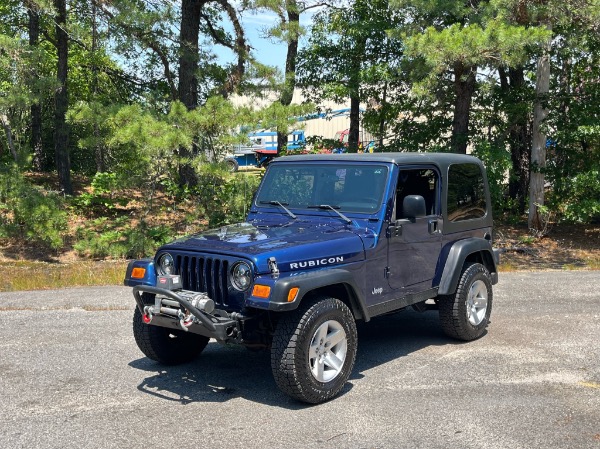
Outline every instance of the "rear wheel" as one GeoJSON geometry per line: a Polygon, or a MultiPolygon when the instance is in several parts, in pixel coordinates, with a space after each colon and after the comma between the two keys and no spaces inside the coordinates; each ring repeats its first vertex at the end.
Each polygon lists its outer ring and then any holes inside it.
{"type": "Polygon", "coordinates": [[[271,358],[272,371],[278,387],[285,393],[301,401],[309,403],[320,403],[331,399],[340,392],[350,375],[355,361],[357,346],[357,335],[354,317],[346,305],[336,298],[321,297],[302,305],[294,312],[282,316],[278,323],[273,339],[271,358]]]}
{"type": "Polygon", "coordinates": [[[225,162],[230,172],[237,172],[239,168],[239,163],[234,159],[226,159],[226,161],[225,162]]]}
{"type": "Polygon", "coordinates": [[[447,335],[454,338],[466,341],[477,339],[483,335],[488,324],[492,308],[493,295],[491,277],[486,267],[478,263],[471,263],[464,268],[455,294],[438,297],[439,312],[442,328],[447,335]]]}
{"type": "Polygon", "coordinates": [[[171,365],[188,362],[196,358],[204,349],[208,343],[210,338],[181,330],[169,329],[144,323],[142,319],[142,314],[136,306],[133,319],[133,331],[135,340],[139,348],[148,358],[164,364],[171,365]]]}

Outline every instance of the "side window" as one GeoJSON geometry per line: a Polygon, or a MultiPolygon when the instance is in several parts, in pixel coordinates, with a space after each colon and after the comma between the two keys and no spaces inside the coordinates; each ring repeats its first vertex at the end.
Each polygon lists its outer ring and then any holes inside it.
{"type": "Polygon", "coordinates": [[[427,215],[436,215],[438,212],[438,193],[439,178],[437,172],[432,169],[407,169],[405,170],[400,170],[396,192],[396,219],[406,218],[403,213],[402,206],[405,197],[409,195],[420,195],[425,199],[427,215]]]}
{"type": "Polygon", "coordinates": [[[447,199],[448,219],[452,222],[457,222],[485,217],[487,209],[483,176],[480,167],[475,164],[454,164],[449,167],[448,178],[448,194],[447,199]]]}

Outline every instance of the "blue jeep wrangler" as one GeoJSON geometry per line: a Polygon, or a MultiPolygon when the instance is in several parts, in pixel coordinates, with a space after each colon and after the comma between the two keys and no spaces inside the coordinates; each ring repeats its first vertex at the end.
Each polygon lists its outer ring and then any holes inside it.
{"type": "Polygon", "coordinates": [[[279,388],[288,395],[308,403],[320,403],[338,395],[352,372],[357,350],[356,320],[367,321],[411,306],[419,311],[438,309],[442,328],[449,337],[469,341],[485,335],[492,307],[492,285],[497,283],[497,253],[492,247],[492,217],[489,191],[484,167],[477,158],[462,155],[423,153],[385,153],[377,154],[310,155],[283,157],[271,162],[252,203],[246,222],[179,239],[160,248],[153,259],[131,261],[127,270],[125,284],[132,287],[137,306],[133,318],[133,332],[139,348],[148,357],[166,365],[187,362],[199,355],[212,337],[218,342],[270,349],[272,373],[279,388]]]}

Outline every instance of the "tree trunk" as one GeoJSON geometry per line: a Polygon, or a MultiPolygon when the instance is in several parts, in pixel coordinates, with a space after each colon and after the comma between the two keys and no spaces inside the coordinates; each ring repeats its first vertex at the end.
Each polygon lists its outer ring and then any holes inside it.
{"type": "Polygon", "coordinates": [[[501,87],[510,105],[506,112],[507,116],[509,137],[508,141],[511,153],[511,166],[509,180],[509,195],[511,199],[516,200],[518,213],[523,214],[525,210],[525,205],[528,189],[530,149],[529,123],[528,114],[525,108],[525,79],[523,67],[508,68],[508,78],[504,69],[500,68],[501,87]]]}
{"type": "Polygon", "coordinates": [[[199,62],[199,46],[198,41],[199,37],[200,15],[203,4],[203,2],[196,0],[182,0],[180,39],[180,44],[178,98],[189,110],[195,109],[198,104],[198,82],[196,74],[199,62]]]}
{"type": "Polygon", "coordinates": [[[366,38],[362,37],[354,46],[354,56],[349,63],[352,65],[350,72],[349,86],[350,106],[350,124],[348,138],[348,152],[353,153],[357,153],[359,148],[360,140],[360,96],[361,90],[360,69],[365,56],[366,38]]]}
{"type": "Polygon", "coordinates": [[[358,152],[359,143],[360,139],[360,101],[357,95],[352,95],[350,99],[350,123],[348,139],[348,152],[354,153],[358,152]]]}
{"type": "Polygon", "coordinates": [[[14,138],[13,140],[12,132],[8,118],[6,115],[0,115],[0,124],[4,130],[6,135],[8,147],[11,154],[15,162],[18,162],[18,157],[14,143],[14,138]]]}
{"type": "MultiPolygon", "coordinates": [[[[91,73],[92,71],[91,90],[91,97],[89,101],[90,105],[97,101],[98,95],[98,67],[96,59],[96,55],[98,44],[97,15],[97,9],[96,0],[92,0],[92,43],[91,47],[92,61],[91,73]]],[[[100,137],[100,131],[97,118],[94,118],[93,129],[94,142],[95,150],[94,148],[96,167],[96,173],[102,173],[106,171],[106,166],[105,149],[100,137]]]]}
{"type": "MultiPolygon", "coordinates": [[[[528,226],[530,230],[540,232],[544,227],[543,219],[540,214],[540,206],[544,206],[544,186],[545,180],[543,171],[546,166],[546,134],[543,128],[543,123],[548,114],[548,110],[546,106],[547,98],[549,91],[550,67],[550,54],[551,40],[547,40],[543,54],[539,58],[537,63],[536,78],[536,96],[534,107],[532,134],[531,169],[529,191],[529,207],[528,226]]],[[[551,26],[547,23],[547,28],[551,31],[551,26]]]]}
{"type": "Polygon", "coordinates": [[[380,114],[381,116],[379,124],[379,135],[378,144],[380,148],[383,148],[385,135],[385,129],[386,123],[385,119],[387,107],[387,98],[388,82],[387,79],[384,83],[382,95],[380,114]]]}
{"type": "MultiPolygon", "coordinates": [[[[204,2],[197,0],[182,0],[182,12],[180,34],[180,44],[178,98],[185,105],[188,110],[194,110],[198,105],[198,82],[196,74],[199,62],[199,46],[198,42],[201,11],[204,2]]],[[[192,149],[184,147],[179,147],[179,156],[181,160],[179,168],[179,181],[180,185],[196,185],[198,181],[195,171],[189,161],[193,156],[192,149]]]]}
{"type": "Polygon", "coordinates": [[[456,153],[466,154],[469,137],[469,118],[474,90],[476,81],[476,67],[472,66],[464,66],[460,61],[454,64],[454,88],[455,92],[454,115],[452,129],[451,143],[452,151],[456,153]]]}
{"type": "Polygon", "coordinates": [[[65,194],[72,195],[73,191],[71,180],[70,168],[69,141],[69,131],[66,116],[68,105],[67,78],[68,68],[68,35],[66,29],[66,21],[67,17],[66,6],[66,0],[54,0],[54,6],[57,13],[56,19],[56,36],[58,61],[57,68],[57,78],[59,86],[55,94],[55,129],[54,136],[55,160],[59,181],[59,187],[65,194]]]}
{"type": "MultiPolygon", "coordinates": [[[[37,101],[31,105],[30,109],[31,117],[31,145],[33,153],[33,166],[34,170],[39,172],[43,170],[44,166],[44,157],[42,143],[42,126],[41,105],[38,98],[37,101]]],[[[29,20],[28,24],[29,44],[32,47],[37,47],[39,44],[39,35],[40,31],[39,20],[39,12],[32,6],[28,6],[28,14],[29,20]]],[[[35,82],[39,77],[36,69],[31,74],[32,81],[35,82]]]]}
{"type": "MultiPolygon", "coordinates": [[[[287,0],[286,5],[288,20],[288,27],[289,33],[285,69],[285,82],[280,96],[279,101],[283,106],[288,106],[291,104],[296,84],[296,66],[298,49],[299,35],[299,20],[300,16],[296,0],[287,0]]],[[[278,156],[283,147],[287,145],[288,135],[278,130],[277,137],[277,150],[278,156]]]]}

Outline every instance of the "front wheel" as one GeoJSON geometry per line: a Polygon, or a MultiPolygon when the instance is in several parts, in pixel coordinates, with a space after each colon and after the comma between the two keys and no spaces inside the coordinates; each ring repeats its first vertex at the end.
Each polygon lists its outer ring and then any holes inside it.
{"type": "Polygon", "coordinates": [[[173,365],[192,361],[204,350],[210,338],[181,330],[169,329],[144,323],[142,319],[142,315],[138,307],[136,307],[133,319],[133,331],[135,340],[139,348],[148,358],[167,365],[173,365]]]}
{"type": "Polygon", "coordinates": [[[283,392],[301,401],[315,404],[329,400],[339,393],[350,376],[355,360],[357,348],[357,333],[354,317],[346,305],[336,298],[320,297],[301,305],[296,311],[284,315],[278,322],[273,339],[271,354],[271,367],[277,385],[283,392]]]}
{"type": "Polygon", "coordinates": [[[438,300],[440,319],[443,331],[449,336],[461,340],[468,341],[476,339],[483,335],[488,324],[492,308],[493,295],[491,277],[486,267],[478,263],[474,263],[464,267],[456,292],[452,295],[440,296],[438,300]]]}

